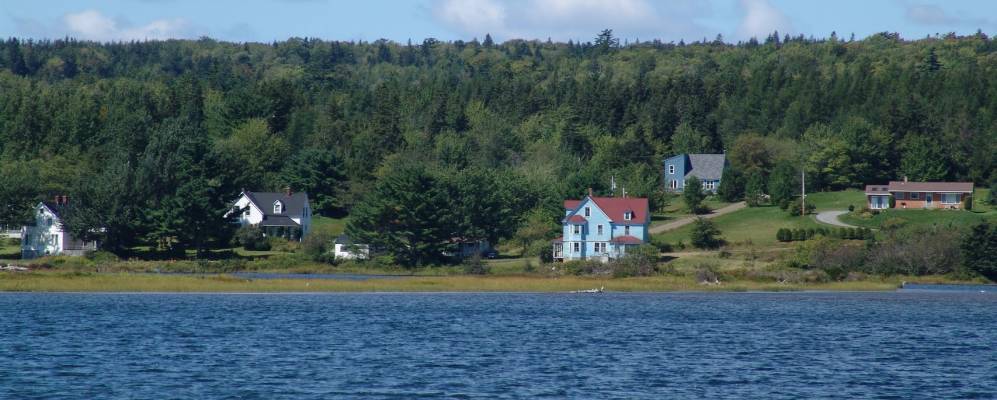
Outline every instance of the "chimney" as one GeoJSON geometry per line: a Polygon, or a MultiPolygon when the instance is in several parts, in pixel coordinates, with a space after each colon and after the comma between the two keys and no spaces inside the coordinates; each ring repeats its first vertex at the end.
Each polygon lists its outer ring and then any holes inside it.
{"type": "Polygon", "coordinates": [[[906,183],[908,182],[908,176],[905,175],[903,178],[903,182],[906,183]]]}
{"type": "Polygon", "coordinates": [[[285,193],[288,197],[292,196],[293,193],[291,187],[289,186],[287,186],[283,189],[285,189],[285,193]]]}
{"type": "Polygon", "coordinates": [[[588,189],[588,195],[589,197],[593,197],[593,190],[590,186],[588,189]]]}

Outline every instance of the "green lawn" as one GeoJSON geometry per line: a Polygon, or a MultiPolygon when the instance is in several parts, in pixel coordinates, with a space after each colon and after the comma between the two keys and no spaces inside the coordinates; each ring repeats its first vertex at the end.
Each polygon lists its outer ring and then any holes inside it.
{"type": "Polygon", "coordinates": [[[313,216],[312,221],[312,233],[323,233],[332,236],[337,236],[341,234],[345,231],[346,224],[348,220],[348,217],[340,218],[333,218],[318,216],[313,216]]]}
{"type": "Polygon", "coordinates": [[[847,210],[849,205],[854,205],[856,210],[862,209],[866,202],[866,198],[862,190],[850,189],[849,190],[832,192],[816,192],[807,194],[807,202],[815,205],[817,211],[840,210],[847,210]]]}
{"type": "Polygon", "coordinates": [[[988,189],[976,188],[974,194],[974,200],[973,211],[978,212],[997,212],[997,207],[990,205],[989,201],[994,194],[988,189]]]}
{"type": "MultiPolygon", "coordinates": [[[[818,224],[812,215],[806,217],[794,216],[776,206],[765,206],[761,207],[750,207],[725,215],[717,217],[711,220],[722,233],[721,237],[732,244],[745,243],[750,242],[757,245],[769,245],[777,243],[776,232],[781,228],[816,228],[824,225],[818,224]]],[[[680,241],[688,244],[690,233],[695,224],[689,224],[678,229],[653,236],[658,240],[662,240],[674,245],[680,241]]]]}
{"type": "MultiPolygon", "coordinates": [[[[743,244],[749,242],[756,245],[772,245],[777,243],[776,233],[780,228],[805,229],[826,226],[817,222],[812,215],[807,217],[793,216],[776,206],[764,206],[762,207],[749,207],[733,213],[712,219],[716,226],[720,229],[725,240],[735,245],[739,243],[743,244]]],[[[820,192],[808,194],[807,198],[810,203],[815,205],[818,211],[829,210],[847,210],[850,204],[855,205],[856,209],[860,209],[864,203],[865,199],[863,192],[856,190],[847,190],[835,192],[820,192]]],[[[687,225],[679,229],[655,235],[655,239],[664,241],[674,245],[680,241],[688,244],[691,230],[693,225],[687,225]]]]}
{"type": "MultiPolygon", "coordinates": [[[[687,217],[692,215],[686,207],[684,202],[681,196],[673,196],[666,207],[661,211],[652,215],[652,226],[682,218],[687,217]]],[[[702,203],[711,210],[719,209],[732,204],[721,200],[718,196],[710,196],[702,203]]]]}
{"type": "Polygon", "coordinates": [[[856,212],[843,215],[839,218],[842,222],[864,227],[879,228],[887,221],[894,223],[898,222],[904,225],[932,225],[937,224],[941,225],[968,226],[986,220],[997,221],[997,212],[973,212],[958,210],[895,210],[884,211],[870,217],[865,217],[860,213],[856,212]]]}
{"type": "Polygon", "coordinates": [[[7,238],[0,238],[0,259],[20,259],[20,244],[13,244],[13,242],[9,242],[7,238]]]}

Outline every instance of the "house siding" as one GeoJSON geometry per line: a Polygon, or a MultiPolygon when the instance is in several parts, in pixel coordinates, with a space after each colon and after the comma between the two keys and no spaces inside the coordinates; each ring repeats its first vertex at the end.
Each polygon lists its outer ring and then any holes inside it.
{"type": "Polygon", "coordinates": [[[688,157],[685,155],[679,155],[665,159],[663,172],[665,189],[670,191],[681,192],[684,188],[685,178],[688,168],[688,157]],[[673,166],[674,172],[670,173],[670,166],[673,166]],[[675,188],[672,187],[672,181],[675,180],[675,188]]]}

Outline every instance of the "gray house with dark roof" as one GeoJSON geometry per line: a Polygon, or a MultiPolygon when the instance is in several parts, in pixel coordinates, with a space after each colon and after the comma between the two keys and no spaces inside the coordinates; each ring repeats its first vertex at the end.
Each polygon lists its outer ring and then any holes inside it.
{"type": "Polygon", "coordinates": [[[664,183],[666,190],[673,192],[683,192],[686,180],[691,177],[696,177],[702,182],[703,190],[714,194],[719,187],[722,176],[727,164],[725,154],[681,154],[664,159],[663,170],[664,183]]]}
{"type": "Polygon", "coordinates": [[[243,191],[235,202],[232,213],[239,212],[237,222],[244,226],[257,226],[263,229],[265,234],[269,236],[273,235],[299,239],[310,231],[312,213],[307,193],[295,193],[288,189],[283,192],[257,192],[243,191]]]}

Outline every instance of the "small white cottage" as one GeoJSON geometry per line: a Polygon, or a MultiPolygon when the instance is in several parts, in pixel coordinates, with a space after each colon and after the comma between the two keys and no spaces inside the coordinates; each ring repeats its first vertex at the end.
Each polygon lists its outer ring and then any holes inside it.
{"type": "Polygon", "coordinates": [[[263,229],[265,235],[286,237],[298,240],[309,233],[311,225],[311,211],[307,193],[295,193],[288,189],[283,192],[257,192],[243,191],[235,202],[232,213],[238,212],[237,222],[243,226],[257,226],[263,229]]]}
{"type": "Polygon", "coordinates": [[[338,236],[334,244],[334,255],[336,259],[354,259],[363,260],[368,259],[370,254],[369,245],[363,244],[355,244],[350,237],[343,233],[342,235],[338,236]]]}
{"type": "Polygon", "coordinates": [[[78,256],[98,249],[98,241],[83,241],[76,238],[64,230],[61,217],[66,209],[68,202],[68,196],[56,196],[53,202],[41,202],[35,208],[35,224],[31,226],[24,226],[21,231],[22,241],[21,249],[22,259],[29,259],[51,255],[69,255],[78,256]]]}

